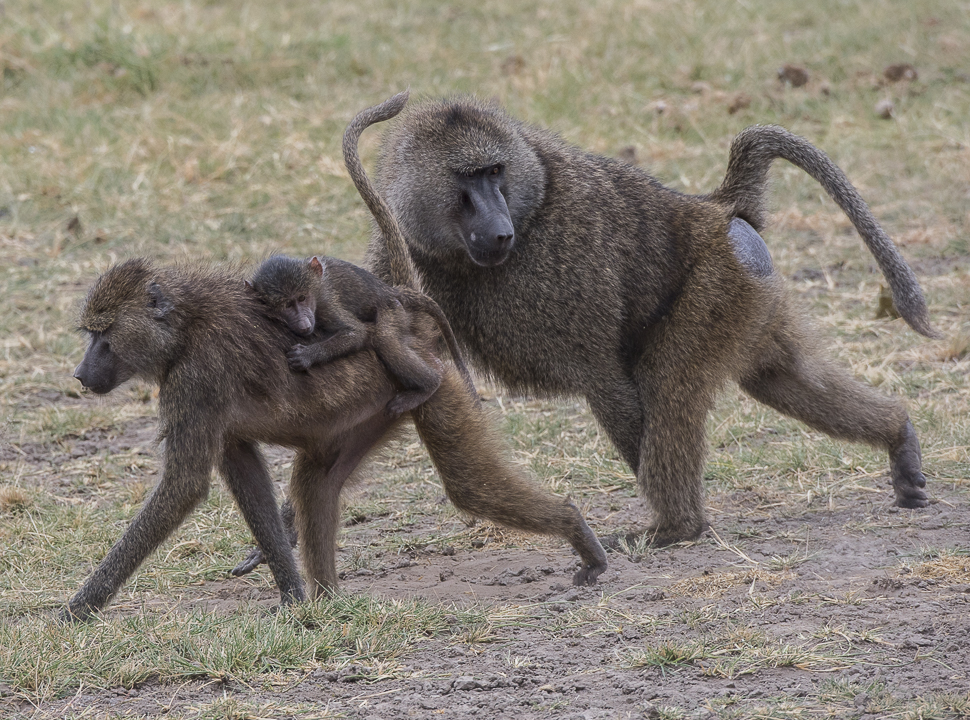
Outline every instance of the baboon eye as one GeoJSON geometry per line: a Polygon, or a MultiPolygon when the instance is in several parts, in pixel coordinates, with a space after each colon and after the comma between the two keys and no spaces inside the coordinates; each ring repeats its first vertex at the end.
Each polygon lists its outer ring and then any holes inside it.
{"type": "Polygon", "coordinates": [[[301,295],[297,298],[298,302],[302,303],[306,301],[306,297],[305,295],[301,295]]]}
{"type": "Polygon", "coordinates": [[[492,176],[496,176],[501,174],[504,168],[501,164],[496,164],[489,169],[488,174],[492,176]]]}

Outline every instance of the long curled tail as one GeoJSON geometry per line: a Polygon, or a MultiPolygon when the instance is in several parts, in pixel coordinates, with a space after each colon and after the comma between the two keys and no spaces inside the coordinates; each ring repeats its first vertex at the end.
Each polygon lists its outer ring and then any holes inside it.
{"type": "Polygon", "coordinates": [[[343,154],[346,167],[359,193],[375,219],[386,243],[391,280],[393,285],[418,289],[417,274],[398,224],[385,200],[378,194],[366,174],[359,157],[358,142],[363,131],[373,124],[391,119],[401,112],[410,97],[408,89],[377,105],[361,111],[346,128],[343,138],[343,154]]]}
{"type": "Polygon", "coordinates": [[[896,246],[879,225],[866,203],[839,167],[823,152],[804,139],[778,126],[749,126],[737,136],[731,146],[727,172],[723,182],[707,199],[729,206],[732,214],[745,220],[760,232],[764,228],[766,220],[765,198],[768,171],[773,159],[781,158],[800,168],[817,181],[848,216],[877,262],[891,289],[895,307],[910,326],[917,332],[928,337],[940,337],[929,323],[927,307],[916,276],[900,254],[896,246]]]}

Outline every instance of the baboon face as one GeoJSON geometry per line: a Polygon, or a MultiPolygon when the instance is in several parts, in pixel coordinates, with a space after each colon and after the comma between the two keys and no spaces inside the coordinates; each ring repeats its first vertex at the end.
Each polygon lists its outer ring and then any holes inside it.
{"type": "Polygon", "coordinates": [[[315,327],[316,300],[314,295],[303,292],[298,292],[286,298],[283,306],[280,310],[280,315],[287,326],[295,335],[306,336],[312,333],[315,327]]]}
{"type": "Polygon", "coordinates": [[[515,228],[534,211],[545,192],[545,178],[536,154],[526,141],[519,125],[495,108],[474,100],[460,100],[424,104],[414,109],[398,125],[401,135],[391,133],[381,166],[388,171],[384,179],[388,201],[406,236],[429,252],[440,257],[460,252],[477,266],[494,267],[506,262],[514,250],[515,228]]]}
{"type": "Polygon", "coordinates": [[[124,362],[112,348],[109,333],[95,332],[90,332],[90,343],[81,362],[74,371],[74,377],[80,381],[83,387],[98,394],[106,394],[122,383],[134,376],[134,370],[124,362]]]}
{"type": "Polygon", "coordinates": [[[485,267],[500,265],[509,257],[514,241],[514,230],[504,194],[504,181],[505,169],[502,164],[494,164],[488,167],[455,173],[460,199],[457,212],[457,228],[470,259],[478,265],[485,267]]]}
{"type": "Polygon", "coordinates": [[[313,332],[316,322],[317,297],[323,280],[324,266],[316,255],[309,262],[284,256],[272,256],[260,266],[251,281],[246,281],[263,302],[279,314],[282,320],[292,332],[300,336],[307,336],[313,332]]]}
{"type": "Polygon", "coordinates": [[[83,387],[99,394],[107,393],[136,375],[154,379],[167,361],[171,349],[172,313],[174,305],[155,279],[152,267],[143,260],[133,260],[116,266],[101,276],[89,294],[81,315],[80,330],[89,336],[89,345],[74,374],[83,387]]]}

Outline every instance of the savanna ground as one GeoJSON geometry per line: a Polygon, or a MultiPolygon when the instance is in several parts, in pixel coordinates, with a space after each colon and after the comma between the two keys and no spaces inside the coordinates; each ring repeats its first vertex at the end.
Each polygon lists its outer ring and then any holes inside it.
{"type": "MultiPolygon", "coordinates": [[[[6,0],[0,6],[0,715],[6,717],[314,718],[479,717],[953,718],[970,716],[970,355],[970,4],[964,0],[514,2],[441,4],[436,2],[87,2],[6,0]],[[226,492],[215,482],[209,500],[135,575],[101,618],[87,625],[63,625],[53,618],[122,531],[157,477],[153,388],[134,382],[101,399],[80,393],[71,373],[84,348],[74,328],[77,304],[98,274],[118,259],[148,254],[163,262],[205,260],[250,265],[273,250],[361,260],[370,221],[339,160],[340,134],[354,112],[409,85],[416,97],[468,92],[498,99],[517,115],[596,152],[624,157],[685,192],[711,191],[723,176],[730,139],[746,124],[779,123],[821,145],[847,172],[918,272],[943,340],[929,342],[897,320],[875,318],[881,276],[845,218],[808,177],[780,162],[773,171],[773,223],[765,235],[777,266],[809,309],[834,354],[882,391],[904,398],[920,436],[933,505],[919,512],[892,508],[885,454],[830,440],[727,389],[711,419],[706,487],[712,530],[696,542],[658,550],[619,542],[597,588],[569,587],[574,558],[562,543],[468,522],[448,505],[422,448],[412,437],[393,445],[347,502],[339,562],[344,578],[340,596],[273,614],[278,595],[265,569],[241,580],[226,575],[252,541],[226,492]]],[[[512,397],[484,382],[482,394],[508,432],[513,452],[548,489],[575,498],[601,537],[642,527],[648,516],[631,477],[580,402],[512,397]]],[[[273,450],[273,472],[283,485],[290,456],[273,450]]],[[[371,169],[380,133],[371,130],[361,147],[371,169]]]]}

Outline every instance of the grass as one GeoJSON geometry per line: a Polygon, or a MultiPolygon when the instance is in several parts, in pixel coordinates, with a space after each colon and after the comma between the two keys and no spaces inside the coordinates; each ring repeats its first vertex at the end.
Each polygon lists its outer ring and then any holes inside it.
{"type": "Polygon", "coordinates": [[[410,601],[383,601],[363,596],[335,596],[269,616],[249,606],[223,617],[204,610],[177,614],[145,612],[118,622],[97,621],[79,627],[38,617],[0,626],[0,674],[18,687],[40,697],[53,697],[74,686],[131,688],[149,678],[168,679],[201,678],[247,682],[277,678],[322,667],[339,669],[352,663],[361,666],[358,674],[375,679],[394,673],[395,658],[407,648],[436,635],[454,633],[448,617],[459,611],[461,624],[474,628],[485,623],[480,614],[410,601]]]}
{"type": "MultiPolygon", "coordinates": [[[[705,482],[721,534],[713,546],[744,566],[657,583],[671,601],[704,600],[708,609],[674,609],[670,615],[630,615],[617,595],[581,612],[507,606],[485,609],[345,596],[270,617],[252,608],[212,615],[195,606],[200,586],[223,578],[249,540],[228,495],[219,488],[115,599],[119,613],[89,626],[62,626],[50,618],[115,540],[158,476],[151,421],[156,409],[152,388],[133,382],[102,400],[80,395],[71,374],[83,351],[75,313],[94,277],[118,259],[146,253],[160,260],[253,263],[273,251],[362,259],[370,220],[342,166],[339,136],[355,112],[409,85],[417,97],[466,92],[496,98],[514,114],[599,153],[630,156],[666,183],[685,192],[709,192],[723,176],[728,144],[739,129],[753,123],[780,123],[823,147],[847,172],[918,272],[943,341],[926,341],[892,319],[875,320],[881,278],[845,218],[804,174],[781,163],[772,171],[773,220],[766,237],[776,263],[838,357],[863,379],[906,401],[916,424],[931,484],[964,495],[970,485],[970,373],[968,295],[970,149],[967,4],[935,0],[823,0],[817,3],[618,0],[469,4],[360,2],[193,3],[9,0],[0,6],[0,546],[0,687],[38,704],[83,688],[130,687],[150,678],[288,682],[316,669],[356,664],[378,675],[396,673],[411,644],[430,637],[471,648],[504,641],[524,623],[546,632],[614,636],[631,626],[651,637],[622,656],[624,665],[733,678],[775,667],[837,668],[883,650],[877,636],[842,627],[801,639],[758,634],[754,618],[771,606],[864,608],[866,599],[850,591],[793,593],[778,583],[815,560],[815,538],[791,538],[792,552],[754,559],[749,543],[775,531],[748,526],[732,536],[726,499],[744,497],[752,517],[797,516],[885,495],[885,454],[828,439],[727,389],[707,424],[712,447],[705,482]],[[787,62],[805,67],[810,81],[800,89],[780,84],[776,70],[787,62]],[[887,83],[882,68],[912,62],[920,76],[912,82],[887,83]],[[751,588],[738,606],[716,606],[720,592],[751,588]],[[888,98],[895,106],[892,120],[880,119],[874,105],[888,98]]],[[[348,498],[346,516],[372,534],[346,529],[342,572],[381,567],[392,557],[429,548],[542,547],[546,540],[472,524],[440,501],[440,488],[419,444],[406,439],[394,445],[378,470],[384,481],[348,498]]],[[[516,455],[549,489],[604,512],[598,531],[623,533],[636,484],[581,402],[517,399],[486,385],[486,399],[506,423],[516,455]]],[[[784,692],[756,707],[716,704],[723,717],[810,717],[818,709],[848,713],[854,696],[866,692],[876,712],[895,717],[957,717],[969,711],[962,695],[897,700],[878,686],[835,683],[814,707],[784,692]]],[[[925,581],[940,592],[969,581],[964,545],[906,556],[886,574],[925,581]]],[[[326,711],[296,703],[226,698],[171,709],[187,718],[327,717],[326,711]]],[[[619,548],[629,562],[659,562],[657,553],[634,539],[619,548]]],[[[379,132],[362,139],[363,162],[373,168],[379,132]]],[[[287,457],[274,457],[274,480],[287,477],[287,457]]],[[[246,587],[265,590],[271,583],[263,570],[246,587]]],[[[866,534],[879,528],[862,519],[849,530],[866,534]]],[[[686,717],[686,710],[660,706],[661,717],[686,717]]],[[[512,648],[509,664],[532,662],[512,648]]],[[[902,515],[877,521],[903,529],[902,515]]]]}

